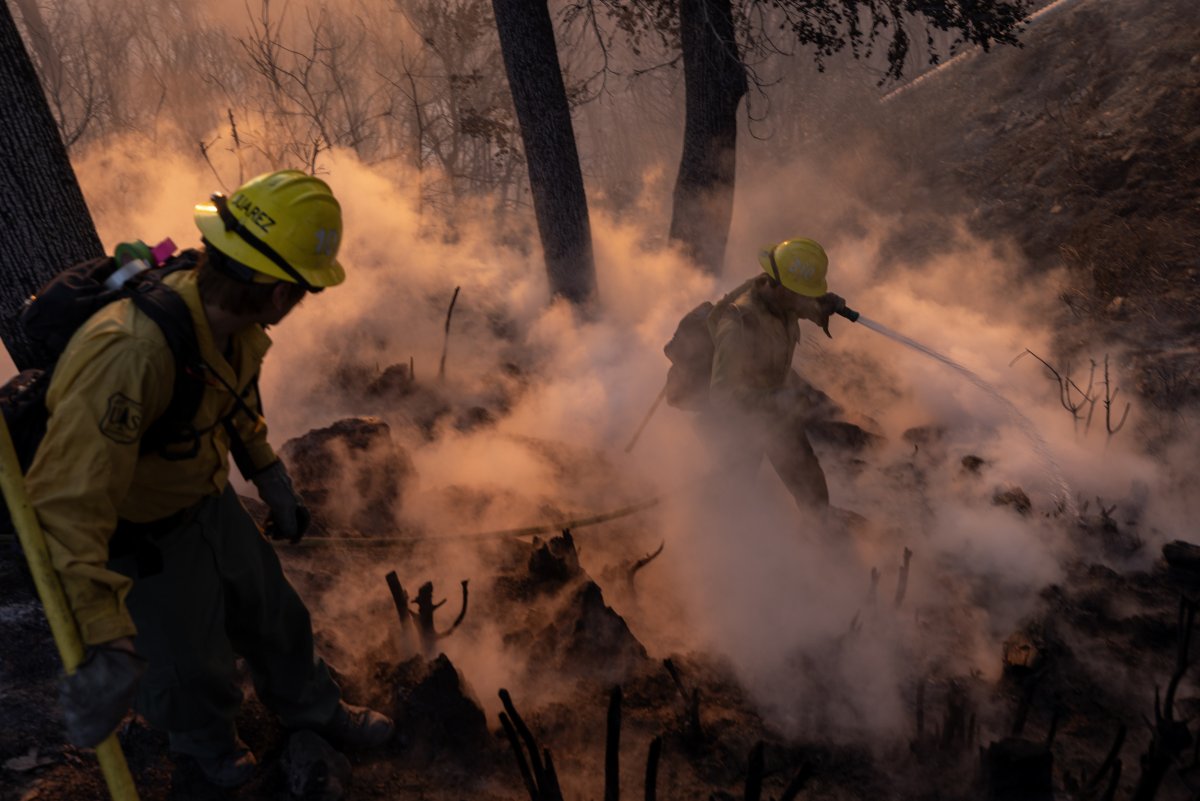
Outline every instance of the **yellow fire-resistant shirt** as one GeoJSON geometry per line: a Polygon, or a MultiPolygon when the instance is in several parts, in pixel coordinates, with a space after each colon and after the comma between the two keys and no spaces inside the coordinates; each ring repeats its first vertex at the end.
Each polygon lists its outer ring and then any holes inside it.
{"type": "Polygon", "coordinates": [[[788,311],[781,316],[766,305],[754,290],[756,284],[770,280],[765,276],[760,276],[745,283],[717,304],[707,323],[715,345],[709,395],[712,406],[717,409],[735,408],[744,411],[760,409],[773,393],[783,387],[790,371],[794,351],[800,337],[797,312],[788,311]]]}
{"type": "MultiPolygon", "coordinates": [[[[238,408],[230,392],[210,372],[215,372],[240,392],[251,410],[259,406],[252,384],[271,341],[259,325],[243,330],[232,338],[228,357],[218,351],[199,296],[195,271],[180,271],[164,280],[181,295],[191,312],[201,356],[210,370],[194,424],[201,437],[198,455],[174,462],[154,453],[139,454],[139,439],[168,407],[175,383],[174,357],[160,328],[128,300],[113,303],[99,311],[76,332],[58,362],[48,389],[49,427],[26,477],[29,495],[45,532],[50,553],[86,644],[97,644],[136,633],[124,603],[132,580],[107,569],[108,545],[119,518],[141,524],[162,519],[222,492],[227,484],[229,441],[221,421],[238,408]]],[[[262,469],[277,459],[266,438],[266,428],[240,410],[232,418],[255,468],[262,469]]]]}

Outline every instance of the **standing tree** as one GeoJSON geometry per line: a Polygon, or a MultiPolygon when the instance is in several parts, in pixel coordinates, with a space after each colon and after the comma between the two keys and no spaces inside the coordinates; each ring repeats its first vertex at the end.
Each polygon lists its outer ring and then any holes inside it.
{"type": "Polygon", "coordinates": [[[819,68],[823,59],[848,47],[856,58],[871,54],[877,43],[886,42],[886,78],[901,78],[910,46],[910,25],[923,28],[933,64],[939,59],[932,31],[954,32],[951,51],[965,43],[989,47],[992,42],[1016,44],[1015,32],[1027,13],[1028,0],[995,0],[986,4],[956,0],[698,0],[679,0],[680,45],[683,56],[687,107],[683,150],[676,188],[670,235],[692,253],[699,266],[713,273],[720,270],[732,215],[735,183],[737,108],[747,86],[748,60],[768,52],[790,53],[793,46],[812,46],[819,68]],[[772,29],[788,32],[792,41],[781,51],[772,29]],[[744,40],[740,46],[734,34],[736,17],[744,40]]]}
{"type": "Polygon", "coordinates": [[[594,297],[596,283],[588,208],[566,92],[558,59],[556,42],[547,0],[492,0],[505,66],[522,135],[534,208],[552,293],[582,305],[594,297]]]}
{"type": "Polygon", "coordinates": [[[4,277],[0,294],[0,337],[20,370],[39,361],[37,350],[22,335],[16,318],[25,299],[63,266],[104,254],[57,126],[8,6],[0,2],[0,163],[4,168],[4,181],[0,183],[0,272],[4,277]]]}
{"type": "Polygon", "coordinates": [[[720,271],[732,213],[735,182],[737,113],[752,79],[756,88],[765,89],[752,66],[771,54],[792,55],[798,47],[809,47],[821,69],[824,59],[848,48],[856,58],[869,56],[882,44],[886,55],[885,80],[902,77],[915,28],[923,31],[932,64],[940,59],[933,32],[951,32],[950,53],[962,45],[1016,44],[1016,31],[1028,13],[1029,0],[994,0],[984,3],[961,0],[623,0],[576,0],[567,6],[566,19],[584,19],[596,35],[608,70],[611,36],[596,23],[598,11],[606,12],[619,30],[631,39],[636,54],[640,38],[649,34],[683,60],[686,104],[684,140],[675,191],[670,234],[703,270],[720,271]]]}
{"type": "Polygon", "coordinates": [[[680,244],[691,259],[707,271],[717,274],[722,265],[733,207],[736,166],[737,109],[747,90],[747,79],[735,38],[733,11],[730,0],[679,0],[679,33],[685,80],[685,124],[682,155],[674,191],[670,239],[680,244]]]}

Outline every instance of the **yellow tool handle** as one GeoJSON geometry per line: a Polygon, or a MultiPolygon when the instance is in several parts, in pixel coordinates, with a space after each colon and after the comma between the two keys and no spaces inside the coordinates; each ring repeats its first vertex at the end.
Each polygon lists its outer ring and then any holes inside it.
{"type": "MultiPolygon", "coordinates": [[[[50,625],[52,634],[67,673],[73,673],[84,657],[84,647],[58,575],[53,566],[42,529],[26,493],[19,463],[6,422],[0,415],[0,486],[50,625]]],[[[115,801],[137,801],[138,794],[118,740],[113,733],[95,749],[111,798],[115,801]]]]}

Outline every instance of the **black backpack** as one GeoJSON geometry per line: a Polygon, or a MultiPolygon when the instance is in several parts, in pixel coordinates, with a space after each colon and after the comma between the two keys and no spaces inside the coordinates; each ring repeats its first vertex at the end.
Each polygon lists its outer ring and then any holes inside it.
{"type": "Polygon", "coordinates": [[[713,303],[705,301],[692,310],[681,319],[673,336],[664,347],[664,352],[671,363],[667,376],[665,399],[671,407],[698,411],[707,405],[714,346],[708,327],[708,320],[714,308],[713,303]]]}
{"type": "Polygon", "coordinates": [[[21,315],[21,326],[39,354],[39,364],[24,370],[0,387],[0,408],[13,439],[22,472],[27,470],[46,431],[48,416],[45,399],[56,362],[77,329],[103,307],[127,297],[160,328],[173,355],[176,369],[171,401],[161,417],[153,422],[140,441],[140,453],[156,452],[171,460],[192,458],[198,453],[200,438],[193,425],[204,390],[202,362],[190,311],[181,296],[161,281],[167,274],[196,267],[200,251],[186,250],[161,265],[135,274],[114,290],[104,283],[118,268],[114,257],[93,259],[68,268],[53,278],[28,302],[21,315]]]}

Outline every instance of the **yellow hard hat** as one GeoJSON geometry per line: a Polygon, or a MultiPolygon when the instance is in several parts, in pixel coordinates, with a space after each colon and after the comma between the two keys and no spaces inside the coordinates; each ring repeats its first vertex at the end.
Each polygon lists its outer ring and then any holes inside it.
{"type": "Polygon", "coordinates": [[[776,245],[763,246],[758,257],[761,269],[789,290],[808,297],[820,297],[828,292],[827,278],[828,258],[822,246],[813,240],[805,238],[795,238],[786,240],[776,245]]]}
{"type": "Polygon", "coordinates": [[[342,233],[341,207],[326,182],[297,170],[281,170],[252,178],[227,198],[222,194],[213,194],[211,204],[195,206],[194,219],[208,244],[229,258],[255,272],[254,281],[275,279],[300,284],[312,292],[341,283],[346,275],[336,256],[342,233]]]}

